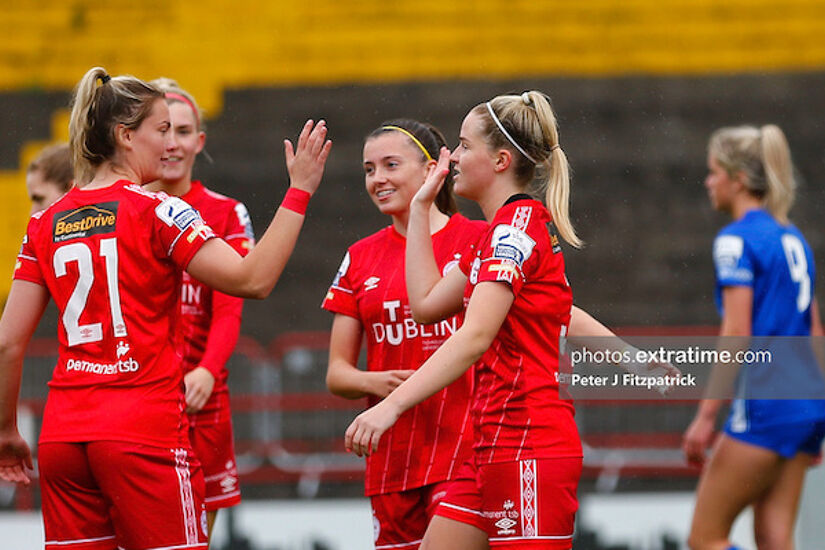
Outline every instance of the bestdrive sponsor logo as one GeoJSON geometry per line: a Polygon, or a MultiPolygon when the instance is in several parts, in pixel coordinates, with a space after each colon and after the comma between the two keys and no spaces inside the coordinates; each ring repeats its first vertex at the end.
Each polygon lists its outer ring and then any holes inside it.
{"type": "Polygon", "coordinates": [[[111,233],[115,231],[117,215],[118,202],[110,202],[91,205],[87,205],[73,210],[60,212],[56,214],[53,220],[53,242],[61,242],[77,238],[87,237],[91,235],[111,233]]]}

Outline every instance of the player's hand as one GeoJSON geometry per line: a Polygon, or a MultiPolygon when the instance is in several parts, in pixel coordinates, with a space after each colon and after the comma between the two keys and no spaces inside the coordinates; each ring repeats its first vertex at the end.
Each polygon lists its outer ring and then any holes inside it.
{"type": "Polygon", "coordinates": [[[184,375],[185,392],[186,412],[191,414],[200,411],[210,398],[214,387],[215,381],[214,375],[205,367],[199,366],[184,375]]]}
{"type": "Polygon", "coordinates": [[[370,393],[379,397],[384,398],[399,386],[416,371],[412,370],[399,370],[379,371],[375,371],[367,373],[372,377],[371,389],[370,393]]]}
{"type": "MultiPolygon", "coordinates": [[[[681,371],[669,362],[663,362],[655,360],[651,360],[646,362],[635,360],[638,350],[629,346],[629,349],[631,361],[623,365],[626,371],[643,378],[662,378],[664,383],[669,378],[677,378],[682,375],[681,371]]],[[[673,384],[663,383],[650,386],[651,389],[664,396],[670,393],[675,386],[673,384]]]]}
{"type": "Polygon", "coordinates": [[[425,181],[413,197],[412,202],[413,205],[424,207],[428,209],[434,202],[450,171],[450,152],[448,148],[442,147],[439,154],[437,164],[429,167],[428,174],[425,181]]]}
{"type": "Polygon", "coordinates": [[[291,186],[313,194],[319,187],[325,166],[332,144],[331,140],[326,140],[327,131],[326,122],[322,120],[315,125],[311,119],[305,123],[297,142],[297,148],[293,149],[292,143],[288,140],[284,140],[286,164],[290,177],[291,186]]]}
{"type": "Polygon", "coordinates": [[[696,416],[683,435],[682,450],[688,464],[700,467],[704,464],[706,456],[706,449],[710,446],[714,431],[714,421],[700,416],[696,416]]]}
{"type": "Polygon", "coordinates": [[[15,483],[20,483],[27,486],[30,484],[30,479],[25,470],[33,470],[33,465],[31,453],[28,445],[16,429],[6,432],[0,432],[0,480],[15,483]]]}
{"type": "Polygon", "coordinates": [[[356,417],[347,429],[345,436],[345,448],[359,456],[368,456],[377,450],[380,438],[397,420],[401,413],[389,400],[385,399],[356,417]]]}
{"type": "MultiPolygon", "coordinates": [[[[647,370],[645,376],[668,379],[669,378],[672,380],[682,376],[681,371],[669,362],[650,361],[647,365],[647,370]]],[[[668,395],[676,386],[672,383],[666,383],[662,384],[659,384],[653,387],[658,393],[664,396],[668,395]]]]}

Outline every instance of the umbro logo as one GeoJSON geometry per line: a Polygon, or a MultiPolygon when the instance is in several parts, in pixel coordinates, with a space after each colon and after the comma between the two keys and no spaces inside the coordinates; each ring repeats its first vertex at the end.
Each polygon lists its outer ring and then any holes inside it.
{"type": "Polygon", "coordinates": [[[378,277],[372,276],[367,279],[364,283],[364,290],[367,291],[377,288],[379,281],[380,283],[380,278],[378,277]]]}

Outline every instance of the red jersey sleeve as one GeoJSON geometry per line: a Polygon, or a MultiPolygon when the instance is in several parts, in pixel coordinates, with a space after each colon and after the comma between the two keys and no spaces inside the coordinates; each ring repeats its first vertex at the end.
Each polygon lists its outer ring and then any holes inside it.
{"type": "Polygon", "coordinates": [[[214,291],[212,305],[212,317],[205,352],[199,364],[208,370],[217,378],[222,369],[232,354],[238,339],[240,331],[243,300],[238,298],[214,291]]]}
{"type": "MultiPolygon", "coordinates": [[[[242,316],[243,300],[214,290],[212,296],[212,310],[211,319],[205,351],[199,365],[207,369],[217,378],[232,354],[239,336],[242,316]]],[[[234,207],[233,212],[228,217],[224,240],[229,244],[242,256],[246,256],[254,245],[255,240],[250,217],[244,204],[237,202],[234,207]]]]}
{"type": "Polygon", "coordinates": [[[29,281],[46,287],[46,285],[37,256],[35,249],[33,245],[35,241],[33,237],[40,225],[40,215],[42,212],[34,215],[30,220],[17,258],[13,275],[13,279],[29,281]]]}
{"type": "Polygon", "coordinates": [[[526,279],[529,279],[539,264],[537,250],[537,231],[547,231],[540,216],[534,216],[534,206],[517,206],[509,223],[500,223],[492,227],[483,245],[477,278],[477,282],[492,281],[503,282],[510,285],[515,296],[521,291],[526,279]]]}
{"type": "Polygon", "coordinates": [[[168,255],[179,268],[185,269],[195,254],[207,240],[215,237],[214,232],[202,219],[199,213],[187,203],[179,198],[160,195],[164,198],[154,209],[158,236],[168,255]]]}
{"type": "Polygon", "coordinates": [[[355,297],[355,289],[349,276],[351,261],[350,251],[347,251],[344,257],[336,275],[322,303],[322,308],[334,313],[344,314],[355,318],[359,318],[357,303],[355,297]]]}

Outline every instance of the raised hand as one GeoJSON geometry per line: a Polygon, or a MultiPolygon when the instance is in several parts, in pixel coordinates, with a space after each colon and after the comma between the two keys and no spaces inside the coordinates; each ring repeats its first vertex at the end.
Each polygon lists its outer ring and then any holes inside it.
{"type": "Polygon", "coordinates": [[[313,194],[319,187],[326,163],[332,144],[331,140],[326,140],[327,128],[324,119],[315,124],[310,118],[305,124],[299,136],[295,150],[290,140],[284,140],[286,164],[290,177],[291,186],[313,194]]]}
{"type": "Polygon", "coordinates": [[[434,202],[437,195],[445,181],[450,169],[450,150],[443,146],[440,151],[438,160],[436,165],[430,167],[426,179],[414,196],[412,202],[427,208],[434,202]]]}

